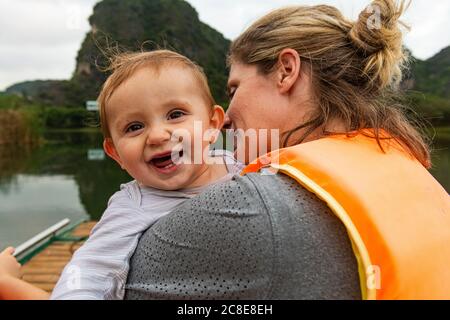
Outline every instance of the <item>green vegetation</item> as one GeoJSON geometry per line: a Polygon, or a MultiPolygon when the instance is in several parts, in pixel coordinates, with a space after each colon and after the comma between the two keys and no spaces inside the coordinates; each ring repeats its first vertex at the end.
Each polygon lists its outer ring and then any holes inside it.
{"type": "Polygon", "coordinates": [[[94,113],[90,112],[85,109],[81,108],[53,108],[43,108],[41,111],[40,116],[46,128],[53,129],[68,129],[83,128],[87,126],[95,126],[98,121],[95,117],[94,113]]]}
{"type": "Polygon", "coordinates": [[[437,127],[433,129],[432,135],[443,141],[447,141],[447,143],[450,142],[450,126],[446,126],[448,127],[437,127]]]}
{"type": "Polygon", "coordinates": [[[26,109],[27,102],[22,98],[15,96],[5,95],[1,94],[0,97],[0,146],[12,144],[17,145],[34,145],[40,143],[40,133],[42,125],[38,115],[37,107],[29,105],[26,109]]]}
{"type": "Polygon", "coordinates": [[[17,145],[17,144],[30,146],[38,144],[43,141],[41,136],[44,129],[69,129],[98,126],[99,121],[96,113],[90,112],[83,108],[54,107],[41,105],[16,95],[10,95],[2,94],[0,97],[0,145],[12,144],[17,145]]]}
{"type": "Polygon", "coordinates": [[[406,102],[419,116],[435,126],[446,126],[450,125],[450,99],[447,99],[429,94],[413,91],[408,94],[406,102]]]}
{"type": "Polygon", "coordinates": [[[32,103],[21,97],[16,95],[12,95],[4,93],[3,92],[0,96],[0,110],[11,109],[15,110],[32,105],[32,103]]]}
{"type": "Polygon", "coordinates": [[[416,60],[412,68],[414,75],[414,89],[418,91],[446,99],[450,99],[450,47],[447,47],[431,58],[425,61],[416,60]]]}
{"type": "Polygon", "coordinates": [[[0,146],[8,144],[19,144],[30,145],[37,144],[39,140],[39,136],[38,127],[33,120],[35,119],[33,113],[25,112],[18,110],[10,110],[4,109],[0,111],[0,146]]]}
{"type": "Polygon", "coordinates": [[[441,51],[430,59],[423,61],[413,58],[408,72],[406,78],[403,83],[403,87],[407,90],[407,99],[406,103],[410,106],[423,118],[435,126],[450,126],[450,46],[441,51]]]}

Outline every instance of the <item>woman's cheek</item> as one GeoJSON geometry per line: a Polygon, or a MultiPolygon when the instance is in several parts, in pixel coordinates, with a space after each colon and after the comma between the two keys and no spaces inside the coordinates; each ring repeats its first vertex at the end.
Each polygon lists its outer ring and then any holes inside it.
{"type": "Polygon", "coordinates": [[[232,124],[232,128],[235,129],[246,129],[244,128],[243,128],[243,124],[241,118],[238,106],[233,105],[233,106],[230,107],[227,113],[228,116],[232,124]]]}

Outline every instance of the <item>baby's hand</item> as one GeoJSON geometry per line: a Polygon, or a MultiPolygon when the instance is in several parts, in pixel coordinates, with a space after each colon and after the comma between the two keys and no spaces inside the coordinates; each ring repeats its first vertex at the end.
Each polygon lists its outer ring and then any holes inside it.
{"type": "Polygon", "coordinates": [[[16,278],[20,278],[21,276],[21,266],[13,255],[15,249],[11,247],[10,247],[1,252],[0,255],[0,276],[10,276],[16,278]]]}

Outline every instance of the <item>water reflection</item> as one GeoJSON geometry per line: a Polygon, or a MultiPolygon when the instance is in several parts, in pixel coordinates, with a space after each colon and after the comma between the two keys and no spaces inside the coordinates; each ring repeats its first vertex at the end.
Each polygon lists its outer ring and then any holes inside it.
{"type": "Polygon", "coordinates": [[[46,139],[53,142],[53,148],[51,145],[45,146],[50,150],[43,150],[42,155],[40,168],[44,170],[48,170],[53,173],[60,173],[72,175],[79,188],[80,201],[92,220],[98,220],[105,209],[110,196],[119,189],[120,184],[132,180],[123,170],[118,167],[116,163],[107,157],[103,156],[103,160],[97,158],[95,161],[89,159],[88,154],[90,150],[101,150],[103,138],[100,132],[82,133],[75,132],[63,133],[46,133],[46,139]]]}
{"type": "Polygon", "coordinates": [[[119,189],[121,183],[130,181],[130,177],[108,158],[100,155],[102,144],[102,137],[100,132],[46,132],[45,139],[49,142],[33,150],[26,150],[16,146],[2,147],[0,153],[0,249],[7,245],[16,245],[62,219],[68,217],[74,222],[84,217],[89,219],[98,220],[105,209],[110,196],[119,189]],[[95,160],[89,160],[89,150],[96,150],[95,160]],[[8,232],[13,230],[18,232],[8,232]]]}
{"type": "Polygon", "coordinates": [[[73,222],[76,222],[87,216],[85,211],[79,200],[77,183],[69,176],[62,175],[42,176],[27,175],[19,174],[14,179],[6,190],[5,189],[0,192],[0,247],[4,247],[8,245],[12,245],[16,246],[31,236],[40,232],[55,223],[66,217],[73,222]]]}
{"type": "Polygon", "coordinates": [[[89,161],[93,161],[104,160],[105,158],[105,151],[104,153],[103,149],[89,149],[87,155],[87,157],[89,161]]]}

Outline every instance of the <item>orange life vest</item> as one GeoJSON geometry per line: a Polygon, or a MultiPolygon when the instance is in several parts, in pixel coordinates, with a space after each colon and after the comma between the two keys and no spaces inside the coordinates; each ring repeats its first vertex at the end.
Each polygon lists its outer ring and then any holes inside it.
{"type": "Polygon", "coordinates": [[[380,148],[376,140],[363,132],[352,136],[341,135],[331,136],[277,151],[259,159],[244,169],[243,174],[259,171],[262,167],[268,167],[290,176],[326,203],[345,226],[349,235],[358,264],[362,294],[364,299],[450,299],[450,197],[443,188],[417,160],[413,159],[394,139],[381,140],[384,152],[380,148]]]}

